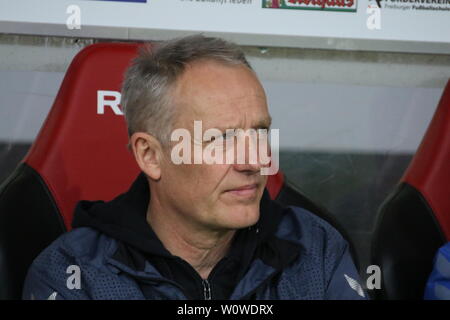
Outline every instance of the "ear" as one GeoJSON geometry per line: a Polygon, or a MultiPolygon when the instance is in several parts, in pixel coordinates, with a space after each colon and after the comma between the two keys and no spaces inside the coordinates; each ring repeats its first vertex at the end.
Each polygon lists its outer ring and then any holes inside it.
{"type": "Polygon", "coordinates": [[[130,144],[133,154],[138,165],[143,172],[153,180],[159,180],[161,176],[161,161],[162,149],[161,145],[157,139],[151,135],[143,132],[135,132],[130,138],[130,144]]]}

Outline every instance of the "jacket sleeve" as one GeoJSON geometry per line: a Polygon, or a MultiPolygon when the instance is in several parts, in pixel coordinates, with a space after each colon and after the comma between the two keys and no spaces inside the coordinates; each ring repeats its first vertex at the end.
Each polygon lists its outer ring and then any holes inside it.
{"type": "Polygon", "coordinates": [[[348,244],[342,238],[341,246],[341,250],[339,250],[342,254],[337,257],[339,257],[335,262],[336,264],[327,288],[325,296],[327,300],[366,300],[367,296],[362,287],[359,275],[355,266],[349,250],[348,244]]]}
{"type": "Polygon", "coordinates": [[[55,287],[51,282],[50,279],[45,279],[45,276],[41,273],[33,266],[32,266],[29,271],[26,278],[22,295],[22,300],[65,300],[65,298],[55,287]]]}
{"type": "Polygon", "coordinates": [[[426,285],[425,290],[424,299],[429,300],[450,300],[450,242],[439,249],[435,257],[433,269],[430,275],[426,285]]]}
{"type": "Polygon", "coordinates": [[[41,253],[34,261],[28,271],[23,288],[22,297],[23,300],[55,300],[78,299],[89,299],[84,290],[80,289],[74,288],[72,280],[74,274],[68,271],[70,266],[74,265],[73,261],[58,250],[50,246],[41,253]]]}

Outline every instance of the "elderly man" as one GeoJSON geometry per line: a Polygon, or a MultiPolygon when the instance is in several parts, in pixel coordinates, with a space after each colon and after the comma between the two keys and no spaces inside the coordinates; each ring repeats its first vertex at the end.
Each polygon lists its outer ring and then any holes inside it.
{"type": "MultiPolygon", "coordinates": [[[[217,38],[192,36],[162,43],[152,50],[143,50],[127,72],[122,93],[122,103],[128,128],[130,147],[142,172],[128,191],[108,203],[81,201],[76,208],[72,231],[61,236],[38,256],[28,272],[23,295],[25,299],[303,299],[363,299],[364,293],[357,281],[358,275],[350,255],[348,246],[339,233],[323,220],[301,208],[293,207],[285,208],[270,200],[264,188],[268,177],[260,172],[269,165],[263,164],[260,156],[253,162],[247,154],[244,161],[209,162],[201,161],[173,161],[176,155],[189,160],[195,157],[190,148],[175,152],[177,132],[190,133],[189,147],[204,153],[212,143],[215,151],[232,160],[239,158],[239,149],[218,141],[238,141],[243,135],[233,135],[235,130],[269,129],[271,122],[264,90],[242,52],[237,46],[217,38]],[[219,132],[200,137],[194,132],[200,122],[203,133],[219,132]]],[[[256,148],[252,137],[244,137],[244,151],[256,148]]]]}

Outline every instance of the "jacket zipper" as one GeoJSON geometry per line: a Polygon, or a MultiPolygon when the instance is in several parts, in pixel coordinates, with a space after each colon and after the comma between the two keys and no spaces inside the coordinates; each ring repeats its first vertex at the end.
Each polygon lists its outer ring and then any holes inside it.
{"type": "Polygon", "coordinates": [[[210,284],[208,280],[207,279],[203,279],[202,281],[203,285],[204,296],[204,300],[211,300],[212,298],[210,284]]]}
{"type": "Polygon", "coordinates": [[[145,277],[141,276],[133,275],[134,278],[141,280],[141,282],[148,284],[152,284],[154,282],[166,283],[172,285],[178,289],[180,290],[180,291],[185,297],[187,300],[187,296],[182,287],[175,282],[167,279],[162,278],[150,277],[145,277]]]}

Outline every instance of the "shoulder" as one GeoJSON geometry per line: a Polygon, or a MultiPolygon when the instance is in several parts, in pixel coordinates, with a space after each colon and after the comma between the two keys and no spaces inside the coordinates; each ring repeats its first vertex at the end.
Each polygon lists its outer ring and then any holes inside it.
{"type": "Polygon", "coordinates": [[[286,209],[277,231],[277,236],[281,238],[301,245],[307,253],[311,253],[312,250],[331,249],[335,250],[338,249],[343,250],[347,246],[347,242],[337,230],[326,221],[316,215],[305,209],[300,207],[291,206],[286,209]]]}
{"type": "Polygon", "coordinates": [[[304,269],[320,271],[320,277],[324,277],[325,281],[328,282],[335,270],[349,250],[348,243],[336,229],[327,222],[316,215],[300,207],[289,207],[284,216],[278,229],[277,236],[278,237],[297,244],[300,250],[300,254],[297,260],[297,267],[304,269]]]}
{"type": "Polygon", "coordinates": [[[65,296],[65,298],[78,298],[80,299],[87,298],[82,296],[84,294],[82,290],[67,290],[67,281],[70,276],[74,274],[75,270],[83,270],[83,273],[89,272],[93,274],[104,271],[105,265],[104,261],[109,252],[114,249],[115,241],[91,228],[77,228],[60,236],[54,241],[37,256],[30,267],[25,281],[24,292],[24,298],[30,298],[31,294],[37,299],[42,299],[50,296],[52,292],[57,292],[61,296],[65,296]]]}
{"type": "Polygon", "coordinates": [[[338,231],[330,224],[316,215],[302,208],[296,207],[289,207],[285,212],[277,232],[277,237],[298,244],[300,252],[295,262],[285,269],[280,279],[279,286],[282,297],[290,299],[364,299],[364,294],[358,282],[359,277],[349,252],[348,243],[338,231]]]}
{"type": "Polygon", "coordinates": [[[85,227],[81,228],[77,228],[69,232],[63,234],[59,237],[40,253],[33,263],[39,263],[42,259],[48,264],[52,264],[59,265],[62,261],[69,262],[75,262],[85,260],[93,260],[100,256],[104,256],[107,252],[111,250],[114,243],[113,239],[91,228],[85,227]]]}

